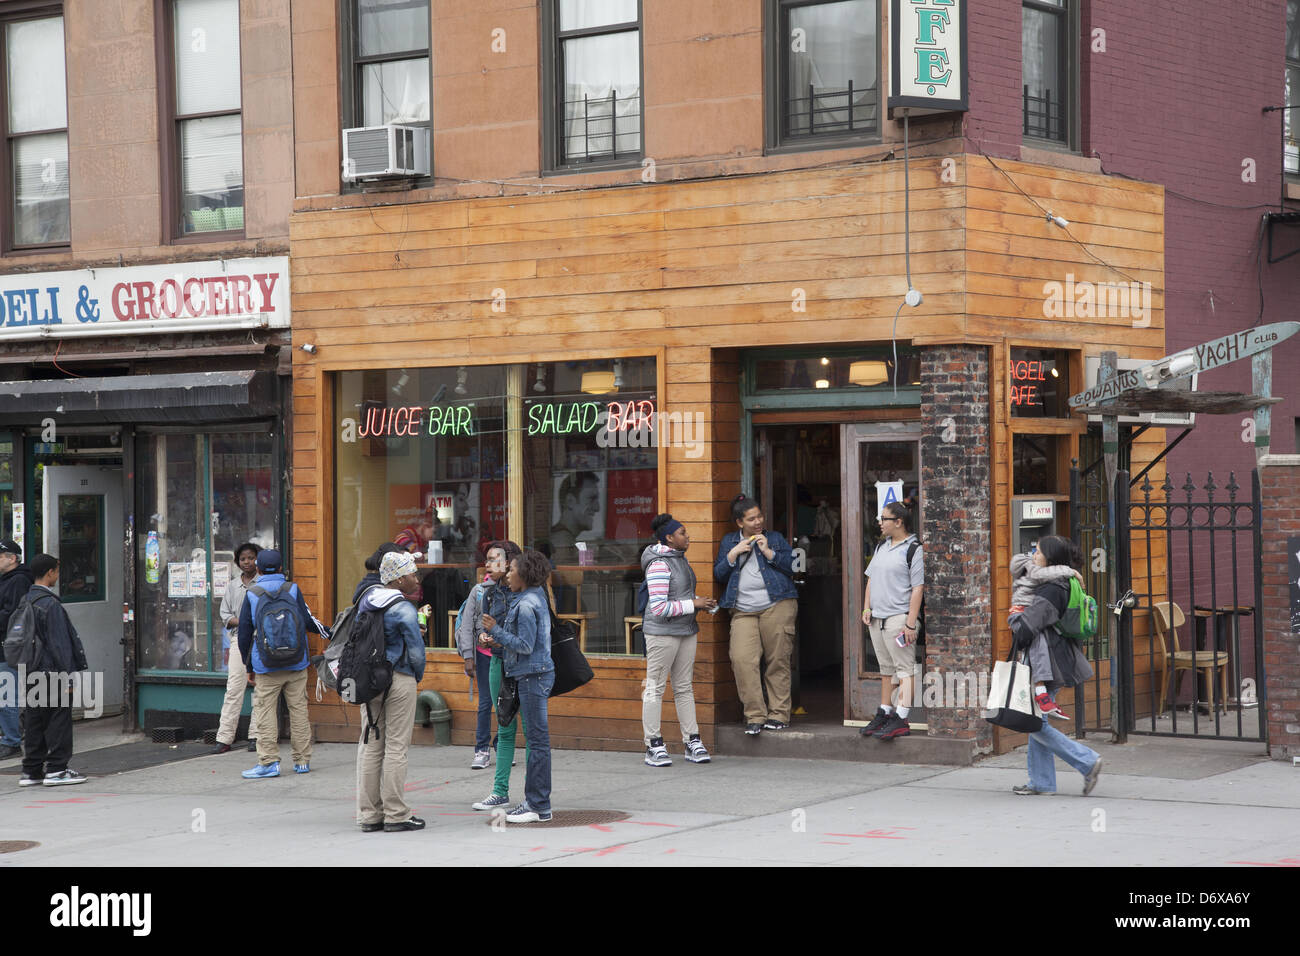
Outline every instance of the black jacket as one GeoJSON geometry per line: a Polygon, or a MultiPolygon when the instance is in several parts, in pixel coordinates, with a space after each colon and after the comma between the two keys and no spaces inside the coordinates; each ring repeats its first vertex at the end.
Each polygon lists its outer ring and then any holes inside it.
{"type": "Polygon", "coordinates": [[[27,593],[36,614],[36,632],[43,645],[42,653],[35,671],[71,673],[88,669],[84,648],[71,621],[57,596],[49,589],[40,585],[33,585],[27,593]]]}
{"type": "Polygon", "coordinates": [[[1069,586],[1060,582],[1053,582],[1041,588],[1024,612],[1012,616],[1010,622],[1015,649],[1027,650],[1037,637],[1042,636],[1046,640],[1054,680],[1048,685],[1076,686],[1091,678],[1094,672],[1077,640],[1063,636],[1054,626],[1062,617],[1069,604],[1069,586]]]}
{"type": "Polygon", "coordinates": [[[25,564],[20,564],[0,577],[0,640],[2,640],[7,632],[9,620],[13,612],[35,582],[34,575],[25,564]]]}

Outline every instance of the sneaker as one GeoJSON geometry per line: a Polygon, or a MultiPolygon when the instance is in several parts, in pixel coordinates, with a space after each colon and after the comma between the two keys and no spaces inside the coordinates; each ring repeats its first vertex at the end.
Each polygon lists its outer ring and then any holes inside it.
{"type": "Polygon", "coordinates": [[[1036,789],[1029,784],[1015,786],[1011,789],[1013,793],[1019,795],[1052,795],[1053,791],[1043,791],[1036,789]]]}
{"type": "Polygon", "coordinates": [[[280,776],[280,766],[278,761],[268,765],[264,765],[260,764],[252,769],[242,772],[242,776],[246,779],[253,779],[275,777],[280,776]]]}
{"type": "Polygon", "coordinates": [[[672,762],[668,754],[662,738],[652,738],[647,748],[644,760],[645,764],[652,767],[663,767],[670,766],[672,762]]]}
{"type": "Polygon", "coordinates": [[[19,746],[6,746],[0,747],[0,760],[4,760],[14,758],[22,755],[22,748],[19,746]]]}
{"type": "Polygon", "coordinates": [[[769,718],[769,719],[764,722],[763,729],[768,730],[780,731],[788,728],[789,726],[788,722],[769,718]]]}
{"type": "Polygon", "coordinates": [[[910,725],[907,720],[900,717],[897,712],[888,715],[886,720],[873,735],[879,739],[889,739],[910,734],[910,725]]]}
{"type": "Polygon", "coordinates": [[[63,771],[52,774],[46,774],[43,780],[43,786],[55,786],[81,784],[87,782],[87,778],[83,775],[71,769],[66,769],[63,771]]]}
{"type": "Polygon", "coordinates": [[[300,765],[296,764],[294,766],[294,773],[303,774],[309,773],[310,769],[308,762],[300,765]]]}
{"type": "Polygon", "coordinates": [[[1085,796],[1089,795],[1095,787],[1102,768],[1102,760],[1099,756],[1097,761],[1085,776],[1082,794],[1085,796]]]}
{"type": "Polygon", "coordinates": [[[40,786],[43,782],[44,777],[34,777],[24,774],[17,783],[21,787],[40,786]]]}
{"type": "Polygon", "coordinates": [[[218,743],[212,753],[216,755],[224,754],[230,752],[232,748],[230,743],[218,743]]]}
{"type": "Polygon", "coordinates": [[[471,769],[476,770],[486,769],[489,765],[491,760],[491,752],[488,750],[479,750],[474,753],[471,769]]]}
{"type": "Polygon", "coordinates": [[[746,735],[755,736],[760,735],[763,729],[763,724],[759,723],[748,723],[745,730],[746,735]]]}
{"type": "Polygon", "coordinates": [[[686,748],[685,757],[689,762],[700,763],[707,763],[712,760],[707,750],[701,741],[698,735],[692,735],[686,743],[686,748]]]}
{"type": "Polygon", "coordinates": [[[499,807],[507,805],[509,801],[508,797],[493,794],[479,802],[472,804],[472,809],[478,811],[489,811],[499,807]]]}
{"type": "Polygon", "coordinates": [[[885,712],[882,708],[878,708],[874,717],[866,726],[859,729],[859,734],[865,737],[873,736],[884,724],[890,715],[885,712]]]}
{"type": "Polygon", "coordinates": [[[1061,720],[1069,720],[1071,719],[1050,697],[1046,692],[1036,695],[1035,699],[1042,714],[1048,717],[1061,720]]]}
{"type": "Polygon", "coordinates": [[[385,827],[382,821],[381,822],[365,823],[360,823],[360,829],[364,832],[376,832],[381,830],[385,827]]]}
{"type": "Polygon", "coordinates": [[[415,816],[412,816],[404,821],[396,823],[384,823],[383,828],[384,832],[398,832],[423,830],[425,827],[425,821],[415,816]]]}
{"type": "Polygon", "coordinates": [[[505,818],[507,823],[517,823],[548,822],[552,820],[552,811],[538,811],[531,808],[528,803],[524,801],[508,812],[505,818]]]}

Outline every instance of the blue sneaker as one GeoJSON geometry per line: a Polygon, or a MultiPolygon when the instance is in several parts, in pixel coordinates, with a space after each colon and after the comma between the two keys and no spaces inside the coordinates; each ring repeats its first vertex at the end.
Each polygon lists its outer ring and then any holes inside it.
{"type": "Polygon", "coordinates": [[[268,765],[259,765],[249,770],[242,772],[242,777],[246,779],[253,779],[275,777],[280,776],[280,766],[278,761],[268,765]]]}
{"type": "Polygon", "coordinates": [[[304,763],[300,765],[296,764],[294,766],[294,772],[300,774],[304,774],[308,773],[310,769],[309,764],[304,763]]]}

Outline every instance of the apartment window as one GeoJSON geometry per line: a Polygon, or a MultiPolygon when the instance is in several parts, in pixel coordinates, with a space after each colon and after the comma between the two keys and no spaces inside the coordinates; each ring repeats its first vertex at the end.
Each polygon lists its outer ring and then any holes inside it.
{"type": "Polygon", "coordinates": [[[222,232],[243,233],[244,207],[239,19],[238,0],[165,0],[164,12],[171,27],[170,65],[173,81],[166,86],[165,114],[169,117],[163,144],[164,167],[171,236],[180,237],[222,232]]]}
{"type": "Polygon", "coordinates": [[[879,131],[879,0],[839,0],[827,3],[811,3],[794,0],[771,0],[768,10],[769,62],[768,88],[770,141],[776,147],[819,141],[836,141],[874,136],[879,131]]]}
{"type": "MultiPolygon", "coordinates": [[[[1285,98],[1284,106],[1300,106],[1300,0],[1287,0],[1287,29],[1285,98]]],[[[1293,109],[1282,110],[1284,126],[1285,146],[1285,173],[1293,176],[1300,175],[1300,144],[1297,140],[1293,125],[1293,109]]]]}
{"type": "Polygon", "coordinates": [[[1025,136],[1072,146],[1071,104],[1073,99],[1071,40],[1074,30],[1069,0],[1027,0],[1022,5],[1022,52],[1023,132],[1025,136]]]}
{"type": "Polygon", "coordinates": [[[3,112],[5,147],[3,161],[10,226],[4,238],[7,249],[33,249],[70,244],[68,146],[63,17],[48,16],[40,18],[10,21],[3,24],[4,89],[5,105],[3,112]]]}
{"type": "Polygon", "coordinates": [[[378,126],[391,124],[428,126],[430,119],[430,80],[431,72],[429,0],[348,0],[353,12],[352,49],[353,78],[351,115],[356,126],[378,126]]]}
{"type": "Polygon", "coordinates": [[[639,0],[548,0],[545,9],[544,43],[547,92],[546,100],[547,164],[549,168],[619,164],[640,159],[642,146],[641,11],[639,0]]]}

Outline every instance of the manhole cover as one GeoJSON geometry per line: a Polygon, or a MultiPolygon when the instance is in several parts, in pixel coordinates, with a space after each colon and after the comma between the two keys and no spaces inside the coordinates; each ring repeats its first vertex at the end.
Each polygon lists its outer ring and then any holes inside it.
{"type": "Polygon", "coordinates": [[[10,841],[0,841],[0,854],[17,852],[33,848],[41,845],[35,841],[10,841]]]}
{"type": "MultiPolygon", "coordinates": [[[[623,821],[629,819],[631,814],[627,812],[606,810],[560,810],[553,812],[552,821],[534,823],[526,825],[535,828],[562,828],[597,825],[604,825],[623,821]]],[[[490,825],[495,821],[490,817],[486,822],[490,825]]]]}

